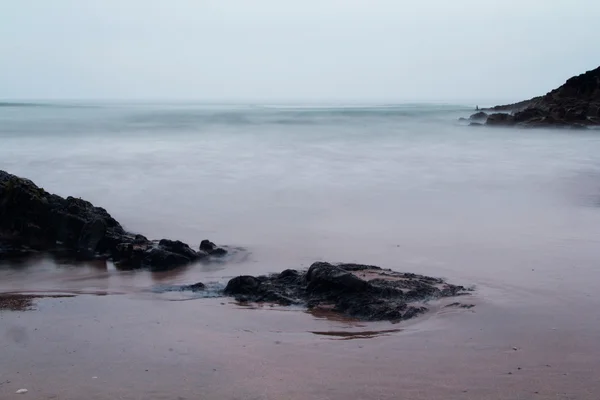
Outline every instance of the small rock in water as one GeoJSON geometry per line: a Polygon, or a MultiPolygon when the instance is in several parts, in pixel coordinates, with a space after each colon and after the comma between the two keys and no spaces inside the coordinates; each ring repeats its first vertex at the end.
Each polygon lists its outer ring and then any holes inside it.
{"type": "Polygon", "coordinates": [[[26,389],[20,389],[16,391],[16,394],[24,394],[28,392],[28,390],[26,389]]]}

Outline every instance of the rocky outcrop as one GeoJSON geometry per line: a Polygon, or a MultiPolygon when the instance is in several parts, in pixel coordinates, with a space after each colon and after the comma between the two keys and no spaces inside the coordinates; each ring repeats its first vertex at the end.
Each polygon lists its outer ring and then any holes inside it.
{"type": "Polygon", "coordinates": [[[167,269],[186,264],[214,255],[223,256],[227,251],[207,241],[211,246],[210,251],[203,250],[195,251],[185,243],[164,239],[158,241],[148,240],[145,236],[128,232],[104,209],[78,198],[70,197],[64,198],[47,192],[29,180],[12,175],[4,171],[0,171],[0,258],[19,256],[37,251],[57,251],[70,253],[76,258],[85,260],[102,258],[113,259],[121,268],[136,268],[167,269]]]}
{"type": "Polygon", "coordinates": [[[283,305],[304,305],[310,308],[324,308],[350,316],[366,320],[387,320],[396,321],[408,319],[427,311],[427,301],[446,297],[470,294],[466,288],[449,284],[440,279],[408,273],[399,273],[373,266],[354,264],[344,264],[334,265],[323,262],[316,262],[306,271],[286,270],[279,274],[255,277],[246,275],[234,278],[229,281],[224,292],[242,302],[268,302],[283,305]]]}
{"type": "Polygon", "coordinates": [[[480,111],[476,113],[471,115],[469,118],[470,121],[484,121],[487,119],[488,115],[488,114],[482,111],[480,111]]]}
{"type": "MultiPolygon", "coordinates": [[[[496,126],[547,127],[571,127],[580,128],[600,126],[600,67],[569,79],[561,86],[544,95],[517,103],[498,106],[483,110],[495,112],[486,117],[486,125],[496,126]]],[[[471,115],[474,120],[481,117],[481,112],[471,115]]]]}

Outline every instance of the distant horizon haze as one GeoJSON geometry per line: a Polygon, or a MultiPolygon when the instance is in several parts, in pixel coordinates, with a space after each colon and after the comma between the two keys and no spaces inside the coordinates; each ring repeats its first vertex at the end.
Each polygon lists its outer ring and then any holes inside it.
{"type": "Polygon", "coordinates": [[[20,100],[183,101],[251,103],[377,103],[438,102],[492,105],[498,102],[514,102],[544,94],[576,75],[600,66],[600,56],[591,50],[600,40],[600,2],[592,0],[504,0],[456,0],[393,1],[389,0],[308,0],[301,2],[222,0],[175,0],[167,3],[159,0],[106,0],[101,2],[56,0],[0,3],[0,51],[3,55],[2,73],[0,77],[0,99],[20,100]]]}

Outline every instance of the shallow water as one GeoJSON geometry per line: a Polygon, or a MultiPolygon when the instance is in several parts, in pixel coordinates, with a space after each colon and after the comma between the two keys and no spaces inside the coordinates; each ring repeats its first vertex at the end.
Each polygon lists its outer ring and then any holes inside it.
{"type": "Polygon", "coordinates": [[[82,197],[106,209],[127,228],[153,238],[169,237],[197,245],[203,239],[245,248],[226,263],[192,266],[167,273],[119,272],[110,263],[64,264],[45,257],[22,265],[3,265],[0,269],[0,291],[105,294],[115,295],[42,300],[39,312],[1,314],[1,329],[23,328],[29,340],[19,343],[14,333],[0,337],[3,353],[0,369],[1,395],[15,393],[14,380],[29,370],[33,374],[18,385],[35,385],[40,398],[77,398],[84,393],[92,398],[193,398],[201,393],[207,398],[346,398],[360,394],[360,398],[535,398],[525,382],[537,383],[541,398],[597,399],[599,387],[589,372],[600,367],[590,355],[597,351],[600,326],[596,311],[600,228],[600,135],[593,131],[481,129],[462,126],[455,120],[470,113],[467,107],[430,105],[337,108],[177,105],[54,104],[31,107],[0,107],[0,168],[30,179],[53,193],[82,197]],[[441,277],[477,288],[474,310],[447,310],[435,307],[427,317],[399,326],[382,323],[357,327],[351,322],[318,318],[298,310],[243,309],[223,299],[195,299],[185,294],[153,292],[154,287],[200,281],[221,284],[233,276],[307,267],[315,260],[358,262],[441,277]],[[526,353],[511,350],[519,342],[530,350],[526,353]],[[69,375],[67,388],[53,383],[69,375]],[[511,374],[513,364],[531,365],[511,374]],[[164,348],[185,347],[181,354],[164,348]],[[560,372],[544,365],[561,364],[560,372]]]}

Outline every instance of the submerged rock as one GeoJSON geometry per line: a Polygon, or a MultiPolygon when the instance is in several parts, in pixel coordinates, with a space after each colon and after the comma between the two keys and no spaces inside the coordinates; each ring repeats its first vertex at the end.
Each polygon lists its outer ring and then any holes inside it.
{"type": "Polygon", "coordinates": [[[202,240],[199,249],[203,252],[210,255],[215,256],[223,256],[227,254],[227,252],[225,249],[217,247],[218,246],[209,240],[202,240]]]}
{"type": "Polygon", "coordinates": [[[147,267],[153,269],[167,269],[190,263],[212,255],[223,255],[227,251],[214,245],[211,252],[197,252],[183,242],[164,239],[157,241],[152,241],[141,235],[128,232],[104,209],[96,206],[84,200],[72,197],[63,198],[47,192],[29,180],[21,178],[0,170],[0,258],[14,257],[37,251],[52,251],[70,252],[74,257],[84,260],[101,258],[105,259],[112,258],[121,268],[134,268],[147,267]]]}
{"type": "Polygon", "coordinates": [[[396,321],[408,319],[427,311],[426,302],[438,298],[468,294],[468,290],[464,287],[449,284],[440,279],[407,273],[400,273],[382,269],[378,267],[358,264],[346,264],[334,265],[324,262],[316,262],[306,271],[286,270],[279,274],[255,277],[246,275],[231,279],[224,290],[225,295],[233,296],[240,302],[271,302],[283,305],[299,304],[312,308],[324,308],[366,320],[389,320],[396,321]]]}

